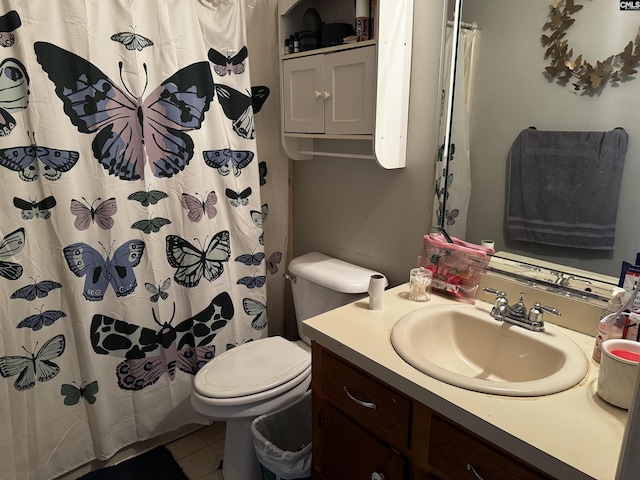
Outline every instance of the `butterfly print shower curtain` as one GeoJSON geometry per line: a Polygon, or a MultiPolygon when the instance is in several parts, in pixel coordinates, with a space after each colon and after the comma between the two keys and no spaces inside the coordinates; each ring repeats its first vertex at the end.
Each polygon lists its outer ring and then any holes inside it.
{"type": "Polygon", "coordinates": [[[250,82],[251,51],[244,33],[255,2],[248,0],[209,1],[179,0],[80,2],[8,0],[2,3],[0,31],[0,192],[3,198],[0,219],[0,479],[52,479],[94,459],[107,459],[126,445],[171,431],[186,424],[208,422],[193,411],[189,399],[193,377],[206,362],[234,346],[266,335],[266,281],[268,256],[264,251],[262,222],[254,216],[266,209],[260,192],[266,170],[257,155],[254,116],[268,98],[269,88],[250,82]]]}

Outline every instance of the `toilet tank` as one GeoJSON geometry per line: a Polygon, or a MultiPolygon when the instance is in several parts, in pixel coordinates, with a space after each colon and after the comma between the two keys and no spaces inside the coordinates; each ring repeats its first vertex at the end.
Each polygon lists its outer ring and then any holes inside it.
{"type": "MultiPolygon", "coordinates": [[[[338,307],[355,301],[367,296],[367,291],[371,275],[379,275],[379,272],[362,267],[316,252],[312,252],[295,258],[289,263],[288,268],[290,275],[294,277],[291,282],[292,292],[299,335],[305,343],[310,344],[310,340],[307,336],[300,333],[302,321],[338,307]]],[[[389,283],[385,277],[385,288],[389,283]]]]}

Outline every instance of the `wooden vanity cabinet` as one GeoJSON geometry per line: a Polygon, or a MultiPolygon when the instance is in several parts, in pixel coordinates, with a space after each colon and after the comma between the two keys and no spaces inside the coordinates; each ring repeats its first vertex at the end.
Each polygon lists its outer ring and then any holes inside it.
{"type": "Polygon", "coordinates": [[[551,480],[552,478],[516,458],[374,377],[313,341],[312,405],[313,415],[312,441],[313,447],[313,464],[312,479],[317,480],[456,480],[551,480]]]}

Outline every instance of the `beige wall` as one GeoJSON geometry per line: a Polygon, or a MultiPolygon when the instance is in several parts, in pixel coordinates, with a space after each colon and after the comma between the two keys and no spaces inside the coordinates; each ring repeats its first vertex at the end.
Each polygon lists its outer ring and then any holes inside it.
{"type": "Polygon", "coordinates": [[[421,248],[423,235],[428,232],[433,201],[434,161],[437,150],[437,117],[443,6],[438,0],[415,0],[414,12],[413,59],[411,82],[407,162],[405,169],[385,170],[373,160],[319,157],[310,161],[293,161],[293,256],[313,251],[318,251],[363,266],[379,270],[387,276],[392,286],[408,281],[409,270],[414,267],[421,248]]]}

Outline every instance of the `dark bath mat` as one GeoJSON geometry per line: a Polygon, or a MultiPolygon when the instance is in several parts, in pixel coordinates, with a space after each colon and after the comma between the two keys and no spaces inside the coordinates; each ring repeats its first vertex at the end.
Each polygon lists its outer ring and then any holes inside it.
{"type": "Polygon", "coordinates": [[[83,476],[78,478],[78,480],[189,480],[171,454],[163,445],[154,449],[116,465],[91,472],[83,476]]]}

